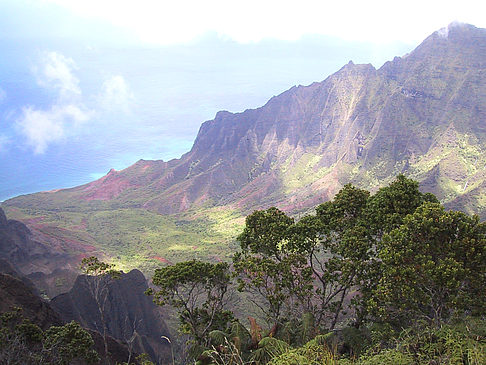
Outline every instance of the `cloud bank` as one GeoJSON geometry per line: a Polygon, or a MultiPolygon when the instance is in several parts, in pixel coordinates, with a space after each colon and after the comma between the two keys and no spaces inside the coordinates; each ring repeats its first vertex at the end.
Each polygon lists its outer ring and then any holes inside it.
{"type": "Polygon", "coordinates": [[[42,61],[40,69],[34,68],[38,78],[38,84],[46,88],[58,91],[60,100],[71,99],[74,97],[81,95],[78,78],[73,73],[78,69],[74,60],[56,52],[45,52],[42,56],[42,61]]]}
{"type": "Polygon", "coordinates": [[[73,74],[77,67],[74,60],[56,52],[46,52],[42,54],[40,65],[34,68],[38,84],[42,87],[58,94],[53,105],[46,109],[39,109],[29,105],[22,108],[22,115],[17,121],[17,126],[21,133],[25,138],[27,143],[33,150],[35,154],[43,154],[47,149],[49,144],[62,140],[66,137],[67,131],[88,120],[90,113],[80,100],[82,95],[78,78],[73,74]]]}
{"type": "Polygon", "coordinates": [[[127,114],[130,110],[135,97],[128,84],[122,76],[116,75],[104,81],[101,88],[101,92],[99,96],[99,104],[105,111],[112,112],[121,111],[127,114]]]}
{"type": "Polygon", "coordinates": [[[269,38],[288,40],[295,40],[306,34],[319,34],[350,40],[382,43],[399,41],[407,43],[415,43],[434,31],[455,20],[466,22],[485,27],[486,3],[475,0],[432,0],[428,1],[418,0],[396,3],[391,8],[389,0],[358,0],[340,1],[304,0],[299,1],[271,0],[262,1],[256,0],[237,1],[219,0],[183,0],[177,1],[141,0],[136,2],[113,0],[47,0],[70,10],[76,15],[98,19],[129,30],[143,41],[158,44],[171,44],[190,41],[208,32],[214,32],[238,42],[254,42],[269,38]]]}
{"type": "Polygon", "coordinates": [[[44,52],[41,56],[40,64],[33,68],[39,86],[55,94],[55,101],[48,108],[40,108],[30,105],[22,107],[21,114],[17,121],[17,128],[35,154],[45,154],[50,144],[62,141],[80,132],[83,127],[90,128],[84,124],[95,121],[96,116],[100,119],[105,113],[114,111],[125,113],[129,112],[134,96],[128,84],[121,75],[112,76],[103,82],[98,97],[94,98],[95,102],[87,106],[85,100],[94,99],[85,97],[80,87],[80,82],[75,73],[78,68],[74,60],[57,52],[44,52]]]}
{"type": "Polygon", "coordinates": [[[22,116],[18,122],[22,133],[26,139],[29,146],[31,146],[36,154],[41,154],[45,152],[49,144],[55,142],[62,140],[66,137],[66,130],[88,120],[90,115],[75,105],[70,104],[68,105],[55,105],[49,110],[45,111],[35,109],[31,107],[24,107],[22,111],[22,116]]]}

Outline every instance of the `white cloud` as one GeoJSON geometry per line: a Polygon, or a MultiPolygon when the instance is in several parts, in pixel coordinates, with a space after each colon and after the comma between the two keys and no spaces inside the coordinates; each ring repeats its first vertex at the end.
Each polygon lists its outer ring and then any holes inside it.
{"type": "Polygon", "coordinates": [[[74,60],[56,52],[46,52],[42,54],[40,64],[34,69],[39,85],[55,92],[57,97],[50,107],[40,108],[33,106],[23,106],[21,115],[16,122],[19,131],[25,138],[27,143],[33,150],[37,154],[45,153],[49,145],[82,132],[79,126],[93,118],[101,119],[104,113],[128,113],[134,100],[134,95],[125,79],[120,75],[113,76],[104,81],[96,98],[89,98],[92,108],[86,107],[83,101],[83,94],[79,84],[79,80],[75,73],[77,67],[74,60]]]}
{"type": "Polygon", "coordinates": [[[125,113],[129,112],[132,104],[134,100],[134,95],[130,88],[128,84],[122,76],[117,75],[108,79],[103,83],[99,97],[99,101],[103,109],[107,111],[121,111],[125,113]]]}
{"type": "Polygon", "coordinates": [[[72,127],[77,127],[81,123],[89,120],[89,114],[85,112],[75,105],[70,104],[61,106],[57,105],[46,111],[42,110],[38,110],[31,107],[24,107],[22,111],[22,116],[17,122],[18,126],[25,137],[29,146],[31,146],[36,154],[41,154],[45,152],[50,143],[59,141],[66,137],[66,130],[72,127]]]}
{"type": "Polygon", "coordinates": [[[351,40],[375,42],[389,42],[398,41],[413,43],[420,41],[431,33],[455,20],[466,22],[482,27],[486,27],[486,2],[477,0],[432,0],[428,1],[418,0],[391,3],[384,0],[351,0],[347,1],[313,0],[264,0],[229,1],[225,0],[182,0],[176,1],[142,0],[135,2],[127,0],[47,0],[67,8],[81,16],[100,19],[125,28],[138,35],[141,40],[152,43],[167,44],[189,41],[207,32],[212,31],[240,42],[252,42],[267,38],[288,39],[297,39],[305,34],[323,34],[351,40]]]}
{"type": "Polygon", "coordinates": [[[79,80],[74,73],[77,69],[76,63],[71,59],[57,52],[44,52],[41,57],[41,62],[34,70],[39,85],[57,93],[57,98],[49,108],[40,109],[33,106],[23,106],[21,115],[17,120],[17,126],[27,143],[33,150],[35,154],[43,154],[51,143],[58,142],[74,134],[78,131],[81,124],[89,120],[93,113],[85,107],[82,101],[82,92],[79,86],[79,80]]]}
{"type": "Polygon", "coordinates": [[[59,94],[59,98],[63,100],[67,100],[81,95],[81,91],[78,78],[73,73],[77,68],[74,60],[59,53],[55,52],[45,52],[42,57],[42,62],[40,67],[36,69],[39,85],[56,90],[59,94]]]}

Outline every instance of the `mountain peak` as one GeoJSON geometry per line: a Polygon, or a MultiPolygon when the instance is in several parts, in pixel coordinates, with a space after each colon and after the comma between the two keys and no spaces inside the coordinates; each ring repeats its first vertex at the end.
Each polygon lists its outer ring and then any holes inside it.
{"type": "Polygon", "coordinates": [[[451,35],[453,39],[459,35],[469,37],[473,36],[479,33],[485,33],[483,29],[478,28],[473,25],[465,23],[459,22],[452,22],[447,26],[440,29],[433,33],[433,35],[446,39],[449,39],[449,35],[451,35]]]}
{"type": "Polygon", "coordinates": [[[432,48],[442,47],[446,48],[452,45],[459,49],[476,47],[483,48],[486,40],[486,29],[478,28],[473,25],[459,22],[453,22],[447,26],[436,31],[424,40],[421,45],[419,45],[413,53],[416,53],[425,47],[434,47],[432,48]]]}

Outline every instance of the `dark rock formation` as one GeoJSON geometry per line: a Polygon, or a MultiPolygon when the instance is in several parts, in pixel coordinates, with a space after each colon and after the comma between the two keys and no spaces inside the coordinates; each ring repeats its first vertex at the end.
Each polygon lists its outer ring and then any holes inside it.
{"type": "MultiPolygon", "coordinates": [[[[1,261],[1,265],[3,271],[11,271],[14,275],[0,273],[0,313],[14,310],[16,308],[21,308],[21,313],[23,317],[32,321],[44,330],[52,326],[60,326],[65,324],[60,315],[51,307],[49,303],[37,296],[31,287],[24,282],[21,277],[14,277],[18,274],[7,261],[1,261]]],[[[127,346],[109,336],[108,341],[108,348],[112,362],[121,363],[127,361],[129,354],[127,346]]],[[[97,331],[89,330],[95,344],[94,348],[99,354],[103,354],[104,349],[103,338],[97,331]]]]}
{"type": "MultiPolygon", "coordinates": [[[[46,244],[35,240],[30,230],[24,223],[14,220],[8,220],[3,210],[0,207],[0,259],[5,261],[0,262],[0,267],[5,267],[9,266],[11,269],[9,273],[16,271],[20,276],[29,278],[41,292],[51,297],[62,292],[69,290],[74,282],[77,275],[73,267],[72,263],[75,259],[65,252],[61,251],[46,244]]],[[[5,272],[1,268],[0,272],[5,272]]]]}
{"type": "Polygon", "coordinates": [[[36,295],[33,290],[20,279],[11,275],[0,273],[0,312],[10,311],[17,307],[18,308],[22,308],[22,313],[24,317],[29,319],[44,329],[48,328],[52,325],[62,325],[63,322],[58,314],[50,307],[48,303],[36,295]]]}
{"type": "MultiPolygon", "coordinates": [[[[101,286],[107,289],[102,295],[104,304],[103,309],[108,335],[125,342],[132,342],[134,351],[140,353],[145,352],[156,362],[161,363],[163,359],[169,358],[170,352],[167,342],[162,340],[161,336],[171,337],[161,315],[160,310],[144,292],[148,288],[145,278],[141,272],[133,269],[130,273],[122,274],[121,279],[102,279],[101,286]],[[106,301],[103,299],[106,292],[106,301]]],[[[83,275],[78,277],[73,287],[68,293],[62,294],[52,299],[51,304],[62,316],[65,321],[75,320],[85,327],[103,333],[101,316],[90,285],[95,278],[83,275]]]]}

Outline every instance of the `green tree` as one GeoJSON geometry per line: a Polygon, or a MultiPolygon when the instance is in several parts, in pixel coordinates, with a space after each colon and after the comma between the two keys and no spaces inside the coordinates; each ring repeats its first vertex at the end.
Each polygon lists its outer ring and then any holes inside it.
{"type": "Polygon", "coordinates": [[[484,290],[486,282],[486,225],[480,222],[477,216],[471,217],[458,211],[446,211],[439,203],[425,203],[413,213],[404,218],[402,225],[383,236],[379,258],[382,262],[382,275],[369,301],[374,311],[380,318],[403,325],[417,319],[425,319],[439,326],[444,321],[455,315],[462,315],[466,313],[484,313],[486,309],[486,294],[484,290]]]}
{"type": "Polygon", "coordinates": [[[72,321],[62,326],[52,326],[46,330],[43,344],[44,349],[48,351],[51,363],[61,365],[66,365],[71,364],[73,359],[83,359],[89,363],[96,363],[99,359],[98,354],[92,349],[94,342],[90,334],[85,330],[76,321],[72,321]]]}
{"type": "Polygon", "coordinates": [[[77,323],[73,321],[62,326],[52,326],[44,332],[38,326],[22,316],[20,309],[0,314],[0,363],[5,364],[30,364],[34,365],[39,364],[50,364],[63,365],[71,364],[75,360],[81,361],[89,364],[99,362],[99,356],[93,348],[94,342],[90,334],[77,323]]]}
{"type": "Polygon", "coordinates": [[[355,284],[365,262],[369,259],[372,246],[366,227],[362,223],[362,213],[368,201],[369,192],[357,188],[348,183],[332,200],[322,204],[316,208],[316,216],[307,216],[303,218],[291,228],[291,237],[288,245],[295,251],[305,255],[307,264],[311,269],[317,284],[315,289],[313,302],[317,304],[314,310],[314,314],[318,324],[325,324],[331,331],[336,325],[344,305],[344,300],[355,284]]]}
{"type": "Polygon", "coordinates": [[[383,234],[397,228],[402,224],[403,220],[408,214],[412,214],[419,206],[428,201],[438,203],[437,199],[433,194],[427,193],[421,193],[419,190],[419,183],[401,174],[389,185],[381,188],[368,200],[366,208],[364,212],[364,218],[371,232],[379,242],[383,234]]]}
{"type": "Polygon", "coordinates": [[[310,310],[311,302],[311,293],[313,286],[312,272],[306,261],[306,257],[299,252],[289,249],[290,230],[295,221],[277,208],[270,208],[263,211],[256,211],[247,217],[244,231],[237,237],[242,251],[234,255],[233,261],[238,283],[238,290],[250,293],[250,299],[263,313],[270,324],[281,325],[285,322],[296,318],[300,318],[303,312],[310,310]]]}
{"type": "Polygon", "coordinates": [[[365,228],[372,245],[371,251],[368,260],[362,262],[361,269],[358,273],[356,279],[359,295],[354,298],[353,301],[357,316],[357,323],[362,324],[368,315],[369,305],[370,301],[374,295],[376,286],[383,274],[382,261],[379,257],[379,253],[383,248],[382,241],[383,235],[401,226],[406,216],[415,212],[417,208],[426,202],[438,203],[437,198],[433,194],[420,192],[418,182],[408,178],[400,173],[390,185],[380,188],[374,195],[370,196],[362,213],[361,226],[365,228]]]}
{"type": "Polygon", "coordinates": [[[157,269],[152,280],[158,289],[154,290],[148,289],[147,294],[154,296],[154,301],[159,305],[169,305],[178,310],[181,332],[190,335],[194,345],[194,356],[199,355],[203,349],[208,347],[209,341],[209,332],[219,329],[226,330],[233,317],[232,313],[224,309],[228,298],[228,286],[231,280],[229,265],[225,263],[214,264],[200,261],[192,260],[157,269]]]}

